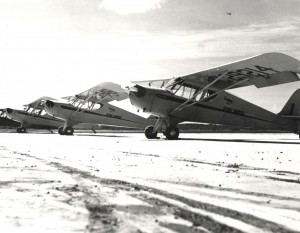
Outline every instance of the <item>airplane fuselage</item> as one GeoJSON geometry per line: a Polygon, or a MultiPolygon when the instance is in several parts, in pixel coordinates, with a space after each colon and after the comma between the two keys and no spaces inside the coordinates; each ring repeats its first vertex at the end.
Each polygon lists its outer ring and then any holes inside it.
{"type": "Polygon", "coordinates": [[[233,95],[224,91],[215,96],[204,101],[200,101],[193,105],[172,113],[172,111],[187,101],[187,99],[176,95],[171,92],[170,91],[158,88],[150,88],[137,85],[135,87],[139,91],[131,92],[129,93],[130,101],[135,107],[159,117],[168,119],[170,125],[176,125],[179,123],[186,121],[219,124],[251,128],[273,130],[282,130],[294,132],[297,126],[294,120],[283,118],[278,115],[268,111],[233,95]]]}
{"type": "Polygon", "coordinates": [[[8,108],[5,110],[6,112],[7,117],[11,119],[21,123],[22,127],[26,127],[44,129],[55,129],[62,125],[63,125],[64,122],[62,120],[54,118],[51,116],[47,114],[43,115],[38,115],[34,113],[30,113],[26,111],[22,110],[12,109],[8,108]]]}
{"type": "Polygon", "coordinates": [[[153,120],[143,118],[137,115],[107,103],[101,103],[101,107],[97,110],[79,109],[71,104],[63,103],[52,101],[47,101],[45,107],[46,112],[53,116],[64,120],[67,126],[73,126],[77,124],[83,123],[87,123],[108,125],[128,127],[135,128],[144,128],[149,124],[153,123],[153,120]]]}

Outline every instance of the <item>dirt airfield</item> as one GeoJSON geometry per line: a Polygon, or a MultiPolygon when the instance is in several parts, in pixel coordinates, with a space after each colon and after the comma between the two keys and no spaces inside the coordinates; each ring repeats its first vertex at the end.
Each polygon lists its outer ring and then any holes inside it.
{"type": "Polygon", "coordinates": [[[71,136],[62,136],[55,134],[30,132],[25,134],[7,133],[0,133],[1,168],[0,173],[0,220],[1,232],[56,232],[213,232],[300,232],[300,141],[295,134],[230,134],[220,133],[180,134],[181,139],[176,141],[168,141],[163,138],[148,141],[142,133],[100,133],[96,134],[82,133],[71,136]]]}

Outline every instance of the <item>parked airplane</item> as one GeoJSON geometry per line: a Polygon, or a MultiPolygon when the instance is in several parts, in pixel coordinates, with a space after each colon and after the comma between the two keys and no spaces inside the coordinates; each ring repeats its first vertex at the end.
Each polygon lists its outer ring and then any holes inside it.
{"type": "Polygon", "coordinates": [[[11,119],[21,123],[21,127],[17,128],[17,132],[20,133],[25,133],[27,130],[27,128],[44,129],[50,130],[52,129],[56,129],[60,126],[64,124],[64,122],[60,119],[55,118],[47,114],[44,109],[44,105],[43,105],[45,100],[50,99],[55,100],[52,98],[44,96],[31,103],[27,105],[25,105],[25,110],[20,110],[8,108],[4,109],[6,116],[11,119]]]}
{"type": "Polygon", "coordinates": [[[299,61],[286,55],[278,53],[267,53],[261,55],[188,75],[167,80],[162,80],[146,81],[147,85],[142,85],[146,82],[136,82],[135,86],[130,88],[129,96],[132,104],[139,109],[158,117],[156,124],[146,127],[145,132],[145,136],[149,139],[156,138],[158,131],[162,131],[167,139],[177,139],[179,136],[178,124],[185,121],[210,123],[264,129],[286,130],[300,134],[300,90],[296,91],[279,114],[275,114],[226,92],[228,90],[235,88],[253,85],[259,88],[282,84],[290,82],[299,81],[300,65],[299,61]]]}
{"type": "Polygon", "coordinates": [[[0,109],[0,127],[9,128],[14,127],[12,128],[20,126],[20,123],[12,120],[8,118],[7,117],[5,112],[4,109],[0,109]]]}
{"type": "Polygon", "coordinates": [[[58,132],[62,135],[72,135],[74,131],[73,126],[82,123],[91,123],[96,124],[118,126],[134,128],[145,128],[145,126],[154,122],[152,119],[147,119],[122,109],[108,103],[109,102],[115,100],[119,101],[128,98],[128,93],[117,84],[108,82],[105,82],[79,94],[71,97],[67,97],[69,103],[65,103],[53,100],[47,100],[45,104],[45,109],[49,115],[63,119],[64,123],[64,126],[59,128],[58,132]]]}

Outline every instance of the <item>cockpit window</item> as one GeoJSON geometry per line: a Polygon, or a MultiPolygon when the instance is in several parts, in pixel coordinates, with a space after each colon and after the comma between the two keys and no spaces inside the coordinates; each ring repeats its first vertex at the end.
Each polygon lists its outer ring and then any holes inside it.
{"type": "Polygon", "coordinates": [[[192,98],[197,101],[204,99],[205,102],[209,101],[215,98],[218,95],[215,95],[215,91],[211,90],[198,91],[202,88],[197,88],[185,83],[184,82],[182,79],[178,78],[170,81],[165,87],[170,91],[177,96],[184,97],[182,98],[190,99],[192,98]],[[211,96],[211,98],[208,97],[211,96]]]}
{"type": "Polygon", "coordinates": [[[167,81],[163,80],[159,80],[155,81],[152,81],[147,84],[151,87],[156,87],[160,88],[164,86],[167,81]]]}
{"type": "Polygon", "coordinates": [[[31,114],[42,115],[46,114],[45,110],[40,108],[27,107],[25,110],[27,112],[31,114]]]}

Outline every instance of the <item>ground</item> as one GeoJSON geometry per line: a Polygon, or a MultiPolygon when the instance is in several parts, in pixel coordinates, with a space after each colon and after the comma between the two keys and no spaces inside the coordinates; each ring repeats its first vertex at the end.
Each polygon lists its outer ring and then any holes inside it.
{"type": "Polygon", "coordinates": [[[41,133],[18,134],[14,133],[0,133],[0,218],[1,232],[134,232],[300,232],[300,158],[299,153],[300,141],[295,134],[227,134],[223,133],[181,134],[181,140],[169,141],[162,138],[148,141],[142,133],[120,133],[76,134],[72,136],[61,136],[57,134],[41,133]]]}

